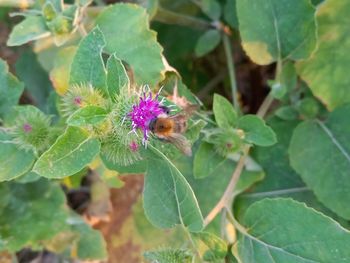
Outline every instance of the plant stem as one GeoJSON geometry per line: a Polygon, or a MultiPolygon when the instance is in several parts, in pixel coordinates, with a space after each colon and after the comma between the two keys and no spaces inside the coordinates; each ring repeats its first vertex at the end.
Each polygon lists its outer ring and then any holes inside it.
{"type": "Polygon", "coordinates": [[[223,34],[223,41],[226,59],[228,70],[230,82],[232,97],[234,107],[238,113],[239,112],[240,112],[239,106],[237,98],[237,87],[235,74],[235,70],[233,57],[231,45],[229,36],[225,34],[223,34]]]}
{"type": "MultiPolygon", "coordinates": [[[[239,160],[228,185],[220,200],[209,213],[204,220],[204,226],[206,227],[217,215],[221,210],[225,208],[230,212],[233,192],[236,186],[240,176],[243,170],[245,162],[248,156],[249,151],[251,147],[250,145],[246,145],[243,149],[243,153],[239,160]]],[[[265,99],[259,109],[257,115],[263,118],[267,112],[268,109],[271,105],[273,101],[273,97],[269,94],[265,99]]]]}
{"type": "Polygon", "coordinates": [[[222,209],[227,207],[229,209],[230,204],[232,197],[232,193],[238,181],[240,175],[244,167],[246,157],[247,157],[250,147],[251,146],[246,146],[243,151],[244,151],[243,155],[241,156],[233,173],[229,183],[224,193],[219,201],[215,206],[209,213],[205,219],[204,220],[204,226],[206,227],[217,215],[222,209]]]}
{"type": "Polygon", "coordinates": [[[205,20],[198,18],[181,14],[171,11],[165,9],[161,7],[158,7],[157,12],[153,19],[153,20],[168,24],[172,24],[185,26],[189,26],[189,27],[201,30],[206,30],[210,28],[214,28],[214,26],[209,22],[205,20]]]}

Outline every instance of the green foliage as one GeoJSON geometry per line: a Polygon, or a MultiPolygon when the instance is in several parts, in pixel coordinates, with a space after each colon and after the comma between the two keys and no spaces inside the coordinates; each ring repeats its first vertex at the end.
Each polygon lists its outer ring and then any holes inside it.
{"type": "Polygon", "coordinates": [[[239,257],[245,262],[335,262],[348,261],[350,257],[349,250],[343,245],[348,243],[350,236],[349,232],[332,219],[323,215],[301,203],[288,199],[266,199],[252,205],[248,210],[243,221],[245,226],[249,231],[241,233],[239,238],[238,249],[239,257]]]}
{"type": "Polygon", "coordinates": [[[11,137],[7,134],[3,133],[0,133],[0,181],[6,181],[11,180],[20,176],[24,174],[30,170],[35,160],[35,156],[34,156],[33,152],[28,151],[20,150],[16,144],[11,141],[11,137]]]}
{"type": "Polygon", "coordinates": [[[178,224],[182,225],[188,228],[188,231],[195,232],[201,231],[203,227],[203,218],[194,194],[189,184],[181,173],[170,160],[155,148],[152,147],[148,157],[148,167],[146,172],[144,192],[144,197],[143,195],[145,213],[150,222],[156,226],[164,228],[172,227],[178,224]]]}
{"type": "Polygon", "coordinates": [[[294,131],[289,151],[291,164],[303,179],[308,187],[313,190],[318,199],[327,207],[345,219],[350,219],[350,212],[347,204],[350,197],[348,195],[348,167],[350,166],[349,149],[349,141],[347,135],[350,130],[348,119],[350,111],[350,106],[348,105],[339,108],[330,114],[326,121],[312,120],[301,123],[294,131]]]}
{"type": "MultiPolygon", "coordinates": [[[[7,42],[8,46],[27,45],[23,48],[0,48],[0,54],[10,62],[0,61],[0,251],[14,254],[25,248],[52,251],[66,260],[114,260],[114,237],[107,236],[110,244],[105,242],[101,234],[67,206],[64,193],[75,210],[75,193],[83,191],[91,200],[85,213],[80,210],[85,204],[79,204],[79,213],[94,225],[96,218],[108,218],[111,193],[109,188],[131,187],[125,175],[145,174],[143,195],[134,207],[127,207],[127,226],[119,227],[119,220],[111,222],[132,246],[148,250],[143,256],[150,262],[332,262],[349,262],[349,204],[350,139],[348,81],[347,30],[349,5],[347,1],[326,0],[275,0],[263,1],[237,0],[169,1],[145,0],[107,5],[105,1],[78,0],[49,0],[27,1],[27,8],[22,7],[23,2],[10,0],[0,4],[19,8],[23,20],[12,21],[1,12],[0,16],[5,28],[12,29],[7,42]],[[185,156],[177,149],[181,146],[191,147],[192,156],[185,156]],[[105,214],[89,213],[100,204],[105,214]],[[213,92],[234,96],[235,103],[213,92]],[[135,236],[129,225],[142,232],[135,236]],[[217,48],[223,37],[225,48],[217,48]],[[245,59],[240,43],[251,61],[245,59]],[[14,72],[24,84],[17,80],[10,72],[14,72]],[[271,92],[264,98],[266,86],[271,92]],[[275,78],[270,78],[275,66],[275,78]],[[269,65],[264,68],[252,64],[269,65]],[[138,246],[140,240],[148,244],[138,246]]],[[[136,202],[135,190],[130,188],[130,197],[136,202]]]]}
{"type": "Polygon", "coordinates": [[[315,9],[308,0],[291,1],[287,0],[258,1],[253,4],[248,0],[237,0],[237,11],[239,24],[239,28],[242,38],[242,43],[243,47],[251,59],[257,64],[266,65],[281,59],[290,59],[297,60],[307,58],[316,47],[316,23],[314,17],[315,9]],[[297,15],[289,15],[292,13],[297,15]],[[293,30],[296,28],[300,30],[293,30]]]}
{"type": "Polygon", "coordinates": [[[100,148],[100,143],[97,139],[93,138],[85,131],[76,127],[68,127],[64,134],[60,136],[52,146],[46,152],[42,154],[33,167],[33,171],[44,177],[51,178],[61,178],[72,175],[78,172],[91,162],[99,152],[100,148]]]}
{"type": "Polygon", "coordinates": [[[40,242],[51,238],[60,231],[64,231],[67,227],[65,221],[67,211],[64,204],[65,200],[63,193],[57,184],[42,179],[36,182],[24,184],[11,183],[1,184],[0,189],[0,193],[2,202],[1,207],[1,216],[0,220],[1,224],[0,231],[0,251],[8,250],[12,252],[16,251],[25,246],[40,246],[40,242]]]}
{"type": "Polygon", "coordinates": [[[105,36],[106,45],[105,50],[111,54],[116,54],[117,57],[130,65],[134,72],[135,81],[139,85],[148,84],[152,86],[162,79],[164,67],[162,60],[162,47],[157,43],[154,31],[149,30],[148,17],[145,10],[137,5],[127,4],[117,4],[108,7],[100,14],[97,20],[97,24],[105,36]]]}
{"type": "Polygon", "coordinates": [[[195,236],[201,240],[208,248],[208,250],[204,253],[203,258],[205,261],[209,261],[209,262],[221,259],[225,257],[227,253],[227,245],[224,240],[221,239],[215,235],[211,233],[206,232],[202,232],[194,235],[195,236]]]}
{"type": "Polygon", "coordinates": [[[3,118],[11,109],[14,106],[18,103],[19,97],[20,97],[22,93],[24,88],[22,83],[19,82],[12,74],[8,72],[8,67],[6,63],[6,62],[1,59],[0,60],[0,118],[3,118]]]}
{"type": "Polygon", "coordinates": [[[221,35],[219,31],[217,30],[208,30],[199,38],[195,48],[195,52],[198,57],[204,56],[215,48],[217,47],[220,42],[221,38],[221,35]]]}
{"type": "Polygon", "coordinates": [[[344,104],[350,102],[350,95],[346,68],[350,60],[347,55],[349,34],[343,27],[348,24],[349,17],[345,15],[350,8],[350,2],[333,0],[328,0],[320,6],[317,13],[318,33],[320,41],[318,49],[312,57],[304,62],[297,63],[297,69],[300,75],[308,84],[313,93],[331,110],[335,109],[336,107],[344,104]]]}
{"type": "Polygon", "coordinates": [[[193,256],[187,250],[175,249],[169,249],[163,248],[165,249],[161,249],[154,251],[148,251],[144,253],[144,257],[152,263],[188,263],[192,262],[192,258],[193,256]]]}
{"type": "Polygon", "coordinates": [[[104,36],[98,27],[96,27],[80,42],[71,65],[70,84],[77,84],[79,85],[84,84],[88,84],[95,88],[100,90],[102,93],[106,93],[106,73],[103,62],[102,57],[102,51],[105,44],[104,36]]]}

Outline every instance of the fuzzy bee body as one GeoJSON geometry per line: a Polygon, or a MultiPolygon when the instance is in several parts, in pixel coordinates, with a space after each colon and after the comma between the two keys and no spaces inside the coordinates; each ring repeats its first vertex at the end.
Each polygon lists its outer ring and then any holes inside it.
{"type": "Polygon", "coordinates": [[[187,121],[192,113],[193,113],[194,109],[193,107],[189,108],[177,114],[169,116],[167,110],[166,113],[160,115],[154,119],[150,122],[149,127],[151,131],[158,139],[166,141],[173,144],[175,146],[182,152],[186,155],[190,156],[192,155],[191,146],[190,142],[182,134],[187,130],[187,121]]]}

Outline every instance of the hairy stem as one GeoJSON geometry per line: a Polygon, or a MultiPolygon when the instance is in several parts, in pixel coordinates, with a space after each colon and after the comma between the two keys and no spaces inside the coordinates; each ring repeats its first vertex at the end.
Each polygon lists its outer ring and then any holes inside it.
{"type": "Polygon", "coordinates": [[[235,108],[238,113],[239,111],[239,106],[237,98],[237,87],[235,74],[235,70],[232,51],[229,35],[228,37],[226,34],[223,34],[223,41],[226,59],[228,70],[230,82],[232,97],[234,108],[235,108]]]}

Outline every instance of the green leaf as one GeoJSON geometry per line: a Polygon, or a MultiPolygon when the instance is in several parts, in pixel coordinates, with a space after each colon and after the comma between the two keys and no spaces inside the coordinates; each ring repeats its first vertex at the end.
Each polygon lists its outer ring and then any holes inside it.
{"type": "Polygon", "coordinates": [[[41,16],[27,16],[24,20],[15,26],[12,31],[7,42],[8,47],[9,46],[17,46],[22,45],[31,41],[40,39],[46,37],[47,37],[51,34],[48,29],[45,22],[44,18],[41,16]]]}
{"type": "Polygon", "coordinates": [[[350,19],[348,15],[350,8],[350,2],[346,1],[329,0],[320,5],[317,13],[318,31],[319,45],[317,50],[310,59],[297,63],[297,70],[303,80],[308,84],[314,95],[320,99],[327,107],[328,109],[332,110],[338,106],[350,102],[350,81],[348,77],[348,73],[347,68],[350,62],[350,56],[347,54],[350,47],[350,30],[348,26],[350,19]]]}
{"type": "Polygon", "coordinates": [[[339,215],[346,219],[350,219],[350,209],[348,205],[350,198],[350,194],[348,190],[350,186],[349,174],[350,166],[350,145],[349,141],[350,125],[349,121],[350,105],[339,108],[330,114],[328,119],[324,122],[316,120],[303,122],[294,131],[289,150],[291,165],[300,175],[308,187],[313,190],[318,199],[327,207],[339,215]]]}
{"type": "Polygon", "coordinates": [[[221,7],[218,1],[216,0],[201,0],[200,2],[202,11],[210,18],[215,21],[219,19],[221,14],[221,7]]]}
{"type": "Polygon", "coordinates": [[[70,116],[66,121],[68,125],[72,126],[76,126],[78,127],[90,125],[95,125],[105,120],[107,114],[106,110],[102,108],[97,106],[90,105],[79,109],[70,116]]]}
{"type": "Polygon", "coordinates": [[[215,117],[215,119],[219,127],[224,128],[226,128],[235,127],[237,123],[237,119],[238,117],[236,112],[232,105],[227,99],[220,95],[214,93],[213,110],[215,117]]]}
{"type": "Polygon", "coordinates": [[[283,120],[294,120],[298,118],[299,117],[299,113],[298,112],[294,107],[290,106],[282,106],[276,110],[275,115],[283,120]]]}
{"type": "Polygon", "coordinates": [[[50,91],[52,91],[52,86],[48,75],[46,71],[42,67],[39,63],[35,54],[31,51],[25,51],[16,62],[15,67],[18,78],[22,80],[25,84],[26,91],[30,93],[33,103],[43,111],[47,113],[47,101],[50,91]]]}
{"type": "Polygon", "coordinates": [[[2,118],[11,110],[13,106],[17,105],[18,102],[21,95],[23,91],[24,87],[22,83],[10,73],[9,73],[7,63],[1,59],[0,60],[0,118],[2,118]]]}
{"type": "Polygon", "coordinates": [[[202,232],[194,234],[194,236],[200,239],[209,249],[203,256],[204,261],[213,261],[224,258],[226,256],[228,248],[227,247],[227,243],[226,245],[225,241],[213,234],[208,232],[202,232]]]}
{"type": "Polygon", "coordinates": [[[44,240],[50,239],[59,232],[66,230],[66,222],[67,212],[65,204],[65,197],[61,189],[57,184],[42,179],[36,182],[24,184],[9,183],[5,184],[0,184],[0,194],[2,202],[1,206],[0,229],[0,252],[5,250],[13,252],[20,250],[24,247],[37,246],[44,240]]]}
{"type": "Polygon", "coordinates": [[[191,255],[189,251],[180,249],[172,249],[168,248],[170,249],[162,249],[154,251],[147,251],[144,253],[144,257],[148,260],[153,263],[155,262],[160,263],[190,263],[194,260],[192,260],[193,256],[191,255]]]}
{"type": "Polygon", "coordinates": [[[76,244],[77,255],[79,259],[86,260],[101,260],[107,258],[107,254],[106,243],[103,238],[102,233],[92,228],[83,221],[80,217],[76,217],[72,226],[72,230],[79,233],[79,239],[76,244]]]}
{"type": "Polygon", "coordinates": [[[78,172],[91,162],[99,152],[100,148],[100,142],[88,135],[86,131],[76,127],[69,127],[64,134],[59,137],[49,150],[42,154],[34,166],[33,171],[47,178],[61,178],[72,175],[78,172]]]}
{"type": "Polygon", "coordinates": [[[0,182],[12,180],[24,174],[30,170],[35,160],[35,157],[33,153],[24,151],[17,148],[16,144],[10,141],[10,136],[0,132],[0,182]]]}
{"type": "Polygon", "coordinates": [[[202,35],[200,36],[195,47],[195,52],[196,56],[200,57],[205,55],[211,51],[216,47],[217,47],[220,42],[221,38],[221,35],[219,31],[215,29],[212,29],[207,31],[202,35]]]}
{"type": "Polygon", "coordinates": [[[268,126],[265,123],[262,119],[254,115],[245,115],[239,119],[238,122],[238,127],[244,131],[245,135],[244,139],[246,142],[255,144],[261,146],[270,146],[276,143],[277,142],[276,135],[272,129],[268,126]]]}
{"type": "Polygon", "coordinates": [[[226,158],[222,156],[217,153],[213,144],[210,144],[206,142],[202,142],[198,149],[194,158],[193,167],[193,174],[195,178],[202,178],[206,177],[210,175],[224,162],[226,158]]]}
{"type": "Polygon", "coordinates": [[[76,53],[77,47],[75,46],[71,46],[60,49],[55,55],[54,60],[54,64],[53,68],[50,72],[50,79],[57,93],[62,96],[66,93],[69,87],[69,82],[71,66],[73,61],[73,59],[76,53]]]}
{"type": "Polygon", "coordinates": [[[36,173],[32,171],[31,171],[29,172],[28,172],[16,179],[16,182],[19,183],[27,183],[34,182],[40,179],[42,177],[36,173]]]}
{"type": "Polygon", "coordinates": [[[119,94],[120,90],[124,87],[128,88],[130,85],[130,81],[124,66],[121,60],[117,58],[115,54],[112,54],[107,61],[107,87],[109,95],[113,100],[117,94],[119,94]]]}
{"type": "Polygon", "coordinates": [[[127,166],[120,165],[117,163],[110,161],[105,155],[101,153],[101,158],[103,162],[108,169],[116,171],[121,174],[136,174],[145,173],[147,168],[147,162],[143,160],[137,162],[131,165],[127,166]]]}
{"type": "Polygon", "coordinates": [[[236,0],[226,0],[223,10],[223,16],[225,21],[233,28],[238,29],[238,22],[236,6],[236,0]]]}
{"type": "Polygon", "coordinates": [[[239,24],[239,28],[242,39],[242,44],[249,57],[257,64],[266,65],[281,59],[288,59],[297,60],[307,58],[316,47],[316,23],[314,15],[315,9],[311,4],[309,0],[300,0],[296,1],[284,0],[256,1],[246,0],[237,0],[237,12],[239,24]]]}
{"type": "Polygon", "coordinates": [[[91,84],[95,88],[101,90],[102,92],[106,92],[106,72],[103,61],[102,56],[102,52],[105,42],[103,34],[99,28],[95,27],[86,37],[82,39],[79,45],[75,55],[71,66],[70,77],[70,84],[76,84],[87,83],[91,84]]]}
{"type": "Polygon", "coordinates": [[[168,158],[151,145],[150,150],[147,170],[145,179],[144,194],[143,198],[145,213],[150,222],[156,226],[162,228],[170,228],[179,224],[187,227],[189,231],[194,232],[202,231],[203,225],[203,219],[195,196],[189,184],[181,173],[168,158]]]}
{"type": "Polygon", "coordinates": [[[149,25],[148,16],[145,9],[137,5],[129,4],[116,4],[108,7],[101,13],[97,19],[97,24],[104,34],[106,42],[106,51],[111,54],[115,54],[118,58],[128,63],[133,70],[136,83],[140,85],[148,84],[153,86],[160,81],[163,77],[161,72],[165,69],[162,60],[162,49],[156,40],[156,32],[149,30],[149,25]]]}
{"type": "MultiPolygon", "coordinates": [[[[268,120],[268,124],[273,128],[277,135],[278,141],[275,145],[268,147],[254,147],[252,154],[255,160],[261,165],[265,172],[265,179],[259,182],[251,189],[235,198],[234,207],[234,212],[238,220],[242,218],[250,205],[255,202],[268,197],[289,197],[295,200],[303,202],[310,206],[335,219],[343,225],[348,226],[347,222],[338,217],[318,201],[310,189],[307,188],[297,173],[292,168],[289,163],[288,149],[293,132],[293,131],[300,121],[284,121],[275,117],[268,120]]],[[[236,187],[238,188],[239,181],[236,187]]]]}
{"type": "Polygon", "coordinates": [[[350,235],[349,231],[342,227],[335,221],[312,209],[301,203],[288,199],[265,199],[256,203],[249,208],[245,216],[243,223],[247,230],[245,233],[240,233],[238,245],[238,253],[242,262],[257,262],[261,263],[288,262],[299,263],[310,262],[348,262],[350,259],[350,252],[347,244],[350,244],[350,235]]]}

